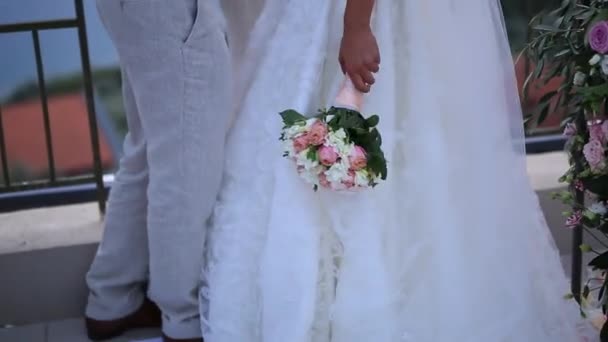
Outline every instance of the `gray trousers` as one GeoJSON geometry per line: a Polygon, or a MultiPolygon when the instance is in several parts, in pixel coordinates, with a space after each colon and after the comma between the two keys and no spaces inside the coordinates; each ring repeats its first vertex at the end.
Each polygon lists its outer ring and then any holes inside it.
{"type": "Polygon", "coordinates": [[[173,338],[201,337],[198,296],[203,259],[206,220],[211,214],[221,182],[224,143],[229,119],[230,99],[230,55],[226,41],[225,26],[219,4],[211,0],[98,0],[98,10],[120,57],[123,79],[123,94],[129,128],[124,144],[124,154],[110,194],[103,238],[87,278],[90,294],[86,313],[88,317],[101,320],[111,320],[126,316],[139,308],[146,293],[163,311],[163,332],[173,338]]]}

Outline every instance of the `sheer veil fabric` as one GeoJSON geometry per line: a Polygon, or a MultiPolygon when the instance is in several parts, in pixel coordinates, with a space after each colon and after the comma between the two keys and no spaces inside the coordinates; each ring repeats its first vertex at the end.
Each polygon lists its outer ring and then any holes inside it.
{"type": "Polygon", "coordinates": [[[235,63],[238,76],[234,126],[227,143],[225,180],[213,221],[201,300],[209,303],[209,309],[202,313],[205,339],[210,342],[452,342],[525,342],[529,341],[574,342],[592,334],[580,320],[576,304],[563,299],[569,287],[552,239],[526,175],[523,126],[510,52],[499,2],[493,0],[377,0],[373,24],[382,55],[381,68],[371,94],[366,96],[363,112],[381,115],[380,128],[389,165],[389,179],[374,190],[349,196],[321,191],[315,193],[299,179],[289,161],[282,158],[277,134],[282,126],[277,112],[290,107],[309,114],[332,103],[342,77],[337,61],[345,1],[255,0],[255,12],[239,11],[235,0],[225,0],[229,21],[245,14],[249,18],[230,28],[235,46],[235,63]]]}

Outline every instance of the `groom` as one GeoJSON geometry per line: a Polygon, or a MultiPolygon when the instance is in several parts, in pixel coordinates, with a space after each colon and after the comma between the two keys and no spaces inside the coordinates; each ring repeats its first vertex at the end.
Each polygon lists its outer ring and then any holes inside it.
{"type": "Polygon", "coordinates": [[[223,15],[218,1],[204,0],[97,0],[98,10],[119,55],[122,72],[124,101],[129,130],[124,143],[124,154],[110,194],[103,238],[87,277],[90,294],[86,311],[86,327],[91,340],[102,340],[118,336],[130,328],[162,326],[164,341],[202,341],[199,315],[198,300],[205,236],[205,221],[211,214],[221,181],[225,137],[228,125],[230,98],[230,55],[226,40],[223,15]]]}
{"type": "MultiPolygon", "coordinates": [[[[223,161],[224,142],[228,127],[231,81],[230,52],[227,43],[224,19],[218,0],[97,0],[98,10],[119,55],[122,73],[124,102],[129,130],[124,143],[124,153],[110,194],[103,237],[86,280],[90,291],[86,314],[86,329],[91,340],[111,339],[133,328],[162,326],[163,341],[202,341],[198,301],[205,235],[205,222],[211,214],[220,185],[223,161]]],[[[374,0],[348,0],[340,59],[341,65],[359,90],[367,93],[374,82],[372,73],[377,72],[380,60],[377,45],[369,25],[374,0]]]]}

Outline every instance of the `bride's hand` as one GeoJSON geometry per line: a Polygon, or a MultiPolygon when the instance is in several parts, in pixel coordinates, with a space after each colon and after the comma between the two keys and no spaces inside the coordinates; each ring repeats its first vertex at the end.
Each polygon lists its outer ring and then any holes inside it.
{"type": "Polygon", "coordinates": [[[371,86],[376,82],[373,73],[379,72],[380,58],[380,54],[376,39],[370,27],[369,26],[355,27],[351,27],[345,26],[340,49],[339,60],[343,72],[349,76],[357,89],[362,92],[366,93],[370,91],[371,86]]]}

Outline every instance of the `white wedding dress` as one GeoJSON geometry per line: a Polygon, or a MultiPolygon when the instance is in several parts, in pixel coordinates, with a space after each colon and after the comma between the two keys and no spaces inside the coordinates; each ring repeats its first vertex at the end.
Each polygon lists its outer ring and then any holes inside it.
{"type": "Polygon", "coordinates": [[[551,237],[526,174],[522,120],[509,47],[505,33],[500,5],[496,0],[378,0],[372,22],[382,55],[381,70],[362,111],[381,116],[380,128],[389,165],[389,179],[373,190],[351,195],[312,190],[297,174],[292,163],[282,157],[278,136],[282,124],[278,112],[290,108],[313,114],[317,108],[331,105],[342,77],[337,62],[344,0],[258,0],[249,12],[238,4],[231,16],[250,16],[239,23],[242,32],[252,31],[236,55],[238,110],[227,146],[225,181],[213,221],[201,300],[210,304],[202,314],[205,341],[209,342],[583,342],[577,303],[562,298],[570,290],[551,237]]]}

